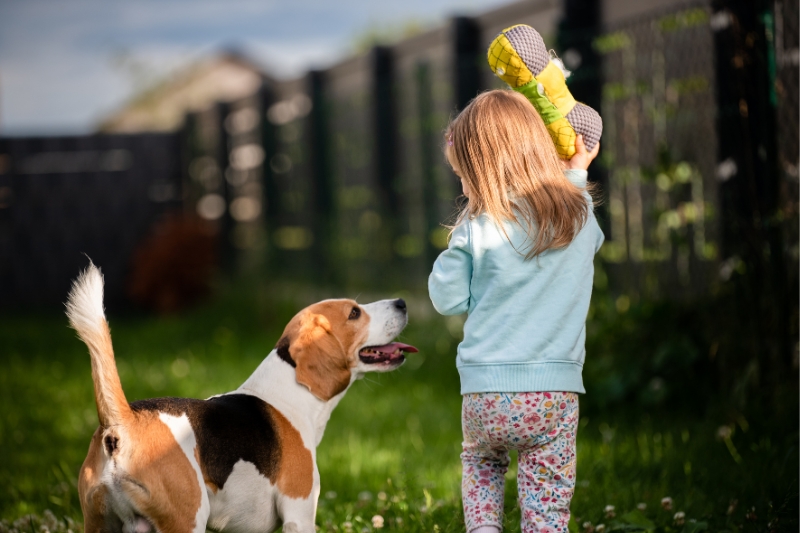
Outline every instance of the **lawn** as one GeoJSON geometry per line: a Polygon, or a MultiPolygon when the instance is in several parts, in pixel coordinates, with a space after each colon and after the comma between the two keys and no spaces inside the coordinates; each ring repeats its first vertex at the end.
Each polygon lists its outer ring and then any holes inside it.
{"type": "MultiPolygon", "coordinates": [[[[572,506],[572,530],[741,531],[798,531],[798,433],[796,404],[775,412],[760,408],[734,410],[684,402],[680,408],[629,401],[610,402],[588,383],[589,394],[581,397],[582,414],[578,436],[578,484],[572,506]]],[[[462,319],[436,316],[424,295],[401,294],[409,301],[411,323],[400,339],[421,348],[396,372],[368,377],[356,383],[334,413],[318,452],[323,489],[316,523],[322,531],[373,532],[382,520],[385,531],[463,532],[460,504],[460,397],[454,357],[462,319]]],[[[96,424],[88,354],[61,315],[7,316],[0,321],[0,505],[0,530],[36,531],[40,523],[49,531],[74,529],[81,518],[76,489],[76,476],[96,424]]],[[[309,291],[261,287],[245,291],[232,289],[227,297],[180,316],[163,318],[109,314],[121,380],[129,400],[161,396],[205,397],[237,387],[274,346],[287,320],[303,305],[329,295],[309,291]]],[[[507,477],[507,529],[519,529],[519,513],[513,508],[516,470],[511,468],[507,477]]],[[[613,355],[588,353],[587,367],[602,359],[607,367],[613,355]]],[[[604,345],[590,338],[589,346],[604,345]]]]}

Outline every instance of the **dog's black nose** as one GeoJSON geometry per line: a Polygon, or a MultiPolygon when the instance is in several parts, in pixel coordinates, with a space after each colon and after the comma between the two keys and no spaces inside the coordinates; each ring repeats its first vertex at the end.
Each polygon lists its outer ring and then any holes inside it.
{"type": "Polygon", "coordinates": [[[394,300],[394,306],[398,309],[404,312],[407,312],[407,306],[405,301],[401,298],[394,300]]]}

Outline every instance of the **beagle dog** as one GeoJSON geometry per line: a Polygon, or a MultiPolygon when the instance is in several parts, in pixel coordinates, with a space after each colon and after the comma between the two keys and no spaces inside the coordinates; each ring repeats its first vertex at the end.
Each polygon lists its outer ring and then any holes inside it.
{"type": "Polygon", "coordinates": [[[384,300],[362,306],[351,300],[328,300],[306,307],[290,321],[275,348],[238,390],[206,399],[162,398],[127,403],[115,364],[110,333],[103,309],[103,279],[98,269],[92,264],[75,281],[66,305],[70,324],[89,348],[96,403],[100,425],[94,434],[79,476],[79,495],[87,532],[159,533],[204,533],[206,529],[219,532],[264,533],[283,525],[283,531],[314,533],[320,483],[315,454],[332,411],[353,382],[367,372],[384,372],[398,368],[404,361],[404,352],[417,352],[412,346],[392,341],[407,324],[407,307],[402,299],[384,300]]]}

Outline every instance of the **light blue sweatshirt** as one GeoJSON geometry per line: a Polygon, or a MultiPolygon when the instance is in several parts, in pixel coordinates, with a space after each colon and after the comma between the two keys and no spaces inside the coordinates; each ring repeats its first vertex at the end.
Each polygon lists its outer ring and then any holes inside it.
{"type": "MultiPolygon", "coordinates": [[[[466,220],[454,229],[448,247],[435,261],[429,280],[429,294],[435,309],[443,315],[469,314],[464,327],[464,340],[458,345],[457,364],[461,380],[461,393],[562,391],[584,393],[582,370],[585,357],[585,325],[593,283],[593,258],[605,239],[592,212],[591,198],[585,193],[590,210],[588,221],[571,243],[564,248],[548,250],[529,260],[514,249],[526,251],[531,243],[522,226],[509,222],[504,223],[510,242],[496,224],[485,214],[466,220]]],[[[567,170],[564,175],[577,187],[586,187],[587,171],[567,170]]]]}

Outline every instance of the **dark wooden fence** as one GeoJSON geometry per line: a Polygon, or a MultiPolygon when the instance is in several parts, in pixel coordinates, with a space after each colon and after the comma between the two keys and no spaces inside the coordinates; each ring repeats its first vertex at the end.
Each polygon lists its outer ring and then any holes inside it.
{"type": "Polygon", "coordinates": [[[8,310],[54,306],[65,300],[71,281],[87,264],[86,255],[103,267],[106,278],[106,294],[109,305],[120,306],[126,303],[125,287],[132,253],[161,213],[181,207],[181,153],[178,136],[173,134],[147,134],[143,135],[102,135],[75,137],[26,138],[0,138],[0,307],[8,310]]]}
{"type": "MultiPolygon", "coordinates": [[[[92,200],[75,216],[105,220],[94,208],[123,189],[102,189],[112,174],[136,191],[124,207],[140,214],[123,216],[121,210],[110,209],[107,216],[140,220],[124,231],[133,239],[163,206],[146,197],[152,180],[182,179],[183,208],[215,222],[222,233],[222,266],[228,271],[261,264],[272,278],[335,285],[342,288],[423,289],[433,258],[447,244],[444,223],[452,219],[459,189],[441,154],[442,133],[449,119],[479,91],[502,86],[486,65],[485,50],[498,31],[517,22],[534,25],[574,72],[569,82],[577,98],[599,108],[605,120],[602,159],[591,171],[591,179],[600,182],[606,199],[598,212],[608,239],[600,254],[597,284],[629,299],[703,296],[744,268],[758,246],[770,248],[769,265],[782,265],[770,273],[782,279],[775,290],[797,287],[798,57],[797,1],[710,0],[681,3],[647,0],[632,18],[621,1],[541,0],[514,4],[475,18],[454,17],[448,24],[291,81],[269,83],[251,97],[188,116],[181,134],[163,139],[165,170],[147,177],[138,171],[140,152],[131,152],[135,165],[125,172],[92,174],[95,186],[81,186],[92,200]],[[642,12],[645,3],[671,6],[642,12]]],[[[40,208],[26,191],[36,179],[19,172],[17,159],[33,154],[32,140],[5,140],[2,146],[12,161],[10,173],[0,174],[0,185],[12,187],[14,230],[4,229],[0,250],[13,259],[14,271],[3,260],[3,291],[29,286],[32,260],[52,264],[59,291],[81,262],[48,262],[48,247],[27,253],[38,225],[102,235],[114,234],[112,223],[80,230],[64,217],[58,202],[42,201],[40,208]]],[[[58,188],[71,174],[40,178],[58,188]]],[[[113,257],[122,262],[130,245],[114,248],[113,257]]],[[[8,224],[10,210],[0,209],[0,220],[8,224]]],[[[93,250],[72,245],[64,254],[93,250]]],[[[156,137],[145,135],[139,143],[155,142],[156,137]]]]}

